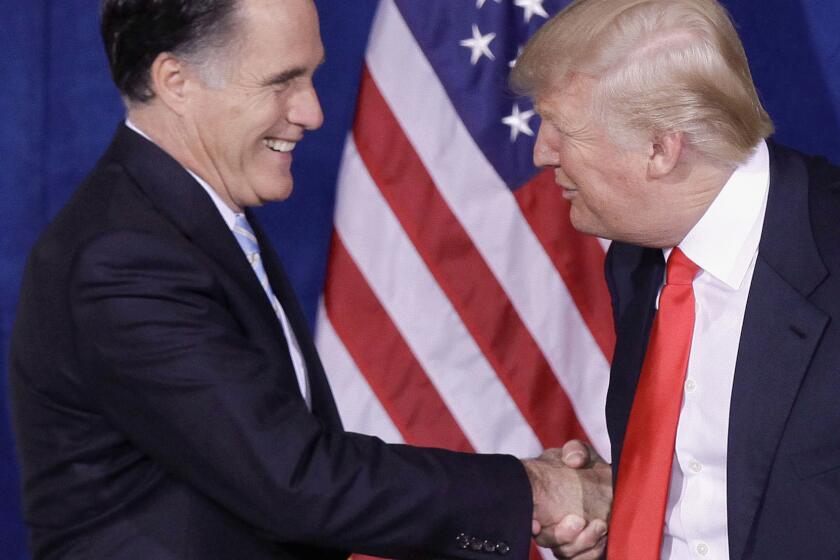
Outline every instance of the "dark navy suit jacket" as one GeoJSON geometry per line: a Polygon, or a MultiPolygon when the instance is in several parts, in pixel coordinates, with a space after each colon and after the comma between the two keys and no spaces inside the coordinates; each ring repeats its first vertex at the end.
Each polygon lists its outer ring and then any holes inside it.
{"type": "Polygon", "coordinates": [[[466,558],[526,558],[530,540],[531,492],[522,464],[511,456],[480,456],[386,444],[375,438],[344,432],[324,372],[289,282],[253,214],[248,216],[259,239],[266,272],[299,340],[310,378],[313,411],[307,409],[299,391],[282,328],[245,256],[207,194],[179,164],[151,143],[121,125],[106,155],[35,245],[27,264],[13,336],[10,367],[13,419],[22,471],[24,511],[34,558],[121,560],[332,558],[351,550],[391,557],[432,556],[466,558]]]}
{"type": "MultiPolygon", "coordinates": [[[[730,410],[727,468],[727,505],[730,559],[774,560],[840,558],[840,170],[817,158],[810,158],[770,143],[770,189],[762,235],[745,314],[736,365],[730,410]]],[[[613,450],[613,470],[617,473],[625,432],[655,312],[655,299],[664,275],[662,252],[613,242],[607,257],[606,276],[612,299],[617,338],[607,402],[607,422],[613,450]]]]}

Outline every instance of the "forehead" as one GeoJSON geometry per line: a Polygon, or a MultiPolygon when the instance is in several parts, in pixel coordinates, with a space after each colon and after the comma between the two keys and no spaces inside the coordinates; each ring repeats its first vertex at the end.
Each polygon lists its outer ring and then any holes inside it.
{"type": "Polygon", "coordinates": [[[269,48],[274,50],[276,56],[288,56],[288,54],[298,52],[304,55],[307,50],[322,49],[317,11],[312,0],[239,0],[239,14],[241,26],[241,37],[251,49],[269,48]]]}
{"type": "Polygon", "coordinates": [[[563,80],[549,83],[536,92],[534,98],[536,110],[541,116],[557,123],[572,122],[580,122],[588,118],[591,112],[593,91],[595,80],[588,77],[576,76],[563,80]]]}

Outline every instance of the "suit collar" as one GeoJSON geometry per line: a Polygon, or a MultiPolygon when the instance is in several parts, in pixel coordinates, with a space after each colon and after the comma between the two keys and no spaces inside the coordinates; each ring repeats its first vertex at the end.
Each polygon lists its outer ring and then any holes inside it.
{"type": "Polygon", "coordinates": [[[185,168],[168,154],[149,140],[121,124],[106,157],[122,166],[146,195],[158,211],[190,239],[205,249],[208,244],[213,244],[209,251],[217,257],[224,257],[224,263],[235,259],[231,258],[239,248],[217,209],[210,198],[185,168]]]}
{"type": "MultiPolygon", "coordinates": [[[[229,229],[233,229],[236,217],[235,211],[228,207],[215,190],[203,179],[198,175],[184,166],[185,171],[200,185],[209,196],[223,218],[229,229]]],[[[154,144],[154,142],[147,134],[128,118],[123,122],[127,128],[141,136],[148,141],[154,144]]]]}

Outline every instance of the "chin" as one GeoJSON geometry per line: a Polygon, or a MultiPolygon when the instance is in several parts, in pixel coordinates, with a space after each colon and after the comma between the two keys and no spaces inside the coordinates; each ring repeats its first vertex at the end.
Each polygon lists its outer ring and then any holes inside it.
{"type": "Polygon", "coordinates": [[[259,181],[252,181],[253,188],[252,192],[260,205],[271,202],[283,201],[290,197],[293,191],[293,181],[289,174],[285,174],[279,175],[275,173],[270,176],[262,176],[259,181]]]}
{"type": "Polygon", "coordinates": [[[581,216],[579,211],[572,205],[569,216],[571,224],[578,232],[591,235],[600,235],[600,232],[596,231],[591,221],[586,219],[586,216],[581,216]]]}
{"type": "Polygon", "coordinates": [[[281,186],[276,185],[266,192],[266,196],[260,196],[262,203],[284,201],[292,195],[293,191],[293,186],[291,183],[281,186]]]}

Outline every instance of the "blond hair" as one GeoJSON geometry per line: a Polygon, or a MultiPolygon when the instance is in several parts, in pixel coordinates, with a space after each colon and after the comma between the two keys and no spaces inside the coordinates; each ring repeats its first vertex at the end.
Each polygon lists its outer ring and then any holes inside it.
{"type": "Polygon", "coordinates": [[[757,95],[743,47],[727,11],[716,0],[577,0],[543,26],[527,44],[511,76],[511,84],[515,91],[527,95],[546,95],[578,74],[595,78],[592,109],[619,142],[632,135],[679,131],[683,133],[689,147],[717,162],[736,165],[745,161],[760,140],[772,134],[773,126],[757,95]]]}

